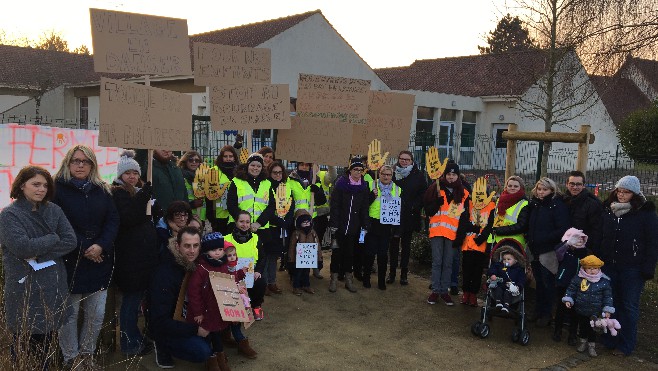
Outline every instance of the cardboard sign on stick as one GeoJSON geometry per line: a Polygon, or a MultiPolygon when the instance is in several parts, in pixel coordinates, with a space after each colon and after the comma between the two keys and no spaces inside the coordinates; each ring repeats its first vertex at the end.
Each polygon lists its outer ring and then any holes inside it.
{"type": "Polygon", "coordinates": [[[372,138],[378,138],[381,142],[381,147],[395,156],[402,150],[408,150],[409,146],[411,127],[415,97],[409,94],[374,91],[369,91],[369,103],[368,119],[366,125],[355,125],[353,131],[352,153],[366,153],[368,149],[368,141],[372,138]]]}
{"type": "Polygon", "coordinates": [[[194,83],[198,86],[212,86],[228,84],[271,83],[271,50],[266,48],[251,48],[203,43],[194,43],[194,83]]]}
{"type": "Polygon", "coordinates": [[[279,129],[290,129],[290,101],[288,84],[244,84],[242,85],[229,85],[213,86],[210,90],[211,119],[213,131],[228,130],[279,129]]]}
{"type": "Polygon", "coordinates": [[[188,75],[192,73],[191,67],[187,21],[183,19],[179,19],[90,8],[90,14],[93,48],[94,68],[96,72],[124,73],[173,76],[174,75],[188,75]]]}
{"type": "Polygon", "coordinates": [[[390,225],[400,225],[401,205],[401,199],[398,197],[394,197],[388,198],[380,197],[380,223],[390,225]]]}
{"type": "Polygon", "coordinates": [[[278,130],[276,153],[278,158],[294,161],[300,161],[328,165],[345,165],[350,155],[352,139],[352,124],[338,122],[338,120],[328,120],[291,117],[291,130],[278,130]]]}
{"type": "Polygon", "coordinates": [[[245,307],[244,302],[241,296],[237,285],[232,275],[215,272],[209,272],[210,281],[220,312],[222,319],[227,322],[249,322],[250,320],[248,311],[245,307]]]}
{"type": "Polygon", "coordinates": [[[191,130],[192,100],[191,96],[171,91],[112,79],[101,78],[100,107],[99,145],[129,148],[178,150],[189,150],[191,146],[191,130]]]}
{"type": "Polygon", "coordinates": [[[303,118],[338,119],[342,122],[365,125],[367,120],[368,112],[368,93],[370,89],[371,81],[358,79],[304,74],[299,75],[297,101],[296,106],[298,115],[303,118]]]}
{"type": "Polygon", "coordinates": [[[318,243],[297,243],[296,248],[296,268],[317,268],[318,260],[318,243]]]}

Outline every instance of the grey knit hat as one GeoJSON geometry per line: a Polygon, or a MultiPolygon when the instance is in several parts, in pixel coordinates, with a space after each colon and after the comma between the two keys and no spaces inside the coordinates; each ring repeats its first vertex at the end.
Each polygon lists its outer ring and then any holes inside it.
{"type": "Polygon", "coordinates": [[[628,190],[638,195],[642,195],[640,187],[640,181],[636,176],[628,175],[623,177],[616,183],[615,188],[623,188],[628,190]]]}
{"type": "Polygon", "coordinates": [[[140,166],[134,158],[135,156],[135,151],[131,150],[124,150],[120,155],[118,162],[117,169],[117,177],[120,178],[126,171],[130,170],[134,170],[138,172],[141,177],[141,170],[140,166]]]}

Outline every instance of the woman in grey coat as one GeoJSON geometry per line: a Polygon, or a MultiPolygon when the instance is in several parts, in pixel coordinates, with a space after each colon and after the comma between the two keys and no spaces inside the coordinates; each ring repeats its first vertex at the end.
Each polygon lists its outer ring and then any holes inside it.
{"type": "MultiPolygon", "coordinates": [[[[0,212],[0,243],[2,247],[2,265],[4,272],[4,301],[7,327],[14,334],[13,355],[28,353],[44,370],[49,362],[48,356],[52,354],[48,349],[52,339],[52,334],[60,327],[68,294],[67,276],[62,257],[71,251],[76,247],[76,236],[70,224],[59,206],[49,202],[53,194],[53,181],[48,171],[38,166],[26,166],[19,173],[13,183],[10,192],[10,197],[17,200],[0,212]]],[[[15,362],[25,361],[22,357],[15,362]]],[[[30,366],[23,364],[21,368],[30,366]]]]}

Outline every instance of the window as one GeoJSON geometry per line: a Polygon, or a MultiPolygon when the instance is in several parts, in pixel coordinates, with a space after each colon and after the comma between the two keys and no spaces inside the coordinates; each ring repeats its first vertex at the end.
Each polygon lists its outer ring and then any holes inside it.
{"type": "Polygon", "coordinates": [[[80,97],[79,100],[79,125],[80,129],[88,129],[89,124],[88,113],[88,98],[86,97],[80,97]]]}
{"type": "Polygon", "coordinates": [[[459,161],[459,165],[465,168],[471,168],[474,164],[475,142],[476,128],[476,124],[472,123],[462,122],[462,130],[461,135],[459,153],[460,151],[459,161]]]}
{"type": "Polygon", "coordinates": [[[456,121],[457,114],[457,110],[445,109],[441,109],[440,121],[444,122],[447,121],[453,122],[456,121]]]}
{"type": "Polygon", "coordinates": [[[495,148],[499,149],[503,149],[507,148],[507,140],[502,138],[502,134],[508,130],[506,129],[496,129],[495,148]]]}
{"type": "Polygon", "coordinates": [[[472,123],[476,123],[477,113],[478,112],[470,111],[463,111],[463,115],[462,122],[472,123]]]}
{"type": "Polygon", "coordinates": [[[433,131],[434,119],[434,108],[418,106],[417,111],[416,132],[423,132],[430,133],[433,131]]]}

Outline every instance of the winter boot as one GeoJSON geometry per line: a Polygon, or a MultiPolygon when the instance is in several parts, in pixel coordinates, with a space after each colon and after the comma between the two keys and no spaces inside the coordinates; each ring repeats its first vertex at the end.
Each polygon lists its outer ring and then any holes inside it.
{"type": "Polygon", "coordinates": [[[211,357],[207,359],[206,364],[206,370],[209,371],[221,371],[218,364],[217,360],[218,356],[218,353],[214,353],[211,357]]]}
{"type": "Polygon", "coordinates": [[[364,288],[371,288],[371,280],[370,280],[372,272],[372,267],[374,263],[374,255],[367,254],[365,258],[365,263],[363,269],[362,283],[364,288]]]}
{"type": "Polygon", "coordinates": [[[345,276],[345,288],[349,291],[353,293],[354,293],[357,291],[353,283],[353,274],[351,273],[346,273],[345,276]]]}
{"type": "Polygon", "coordinates": [[[587,351],[588,346],[587,339],[581,338],[579,338],[579,344],[577,348],[577,351],[582,353],[583,351],[584,353],[586,349],[587,351]]]}
{"type": "Polygon", "coordinates": [[[231,371],[230,367],[229,367],[227,358],[224,352],[218,352],[220,353],[216,353],[216,357],[215,358],[220,371],[231,371]]]}
{"type": "Polygon", "coordinates": [[[249,340],[245,338],[238,343],[238,353],[243,355],[248,358],[253,359],[257,358],[257,352],[252,348],[251,347],[249,343],[249,340]]]}
{"type": "Polygon", "coordinates": [[[595,348],[595,342],[588,342],[587,345],[588,355],[591,357],[597,357],[597,354],[595,348]]]}
{"type": "Polygon", "coordinates": [[[362,283],[364,288],[371,288],[371,284],[370,275],[364,275],[363,278],[362,283]]]}
{"type": "Polygon", "coordinates": [[[396,278],[396,274],[395,270],[391,270],[386,281],[387,284],[391,284],[394,283],[396,278]]]}
{"type": "Polygon", "coordinates": [[[320,269],[316,268],[313,268],[312,271],[313,277],[315,277],[317,279],[322,279],[325,277],[320,273],[320,269]]]}
{"type": "Polygon", "coordinates": [[[222,331],[221,332],[221,336],[222,344],[227,347],[234,348],[238,347],[238,343],[232,338],[232,336],[230,328],[227,328],[222,331]]]}
{"type": "Polygon", "coordinates": [[[331,273],[329,287],[329,291],[332,292],[336,292],[337,288],[338,273],[331,273]]]}
{"type": "Polygon", "coordinates": [[[403,269],[401,270],[400,283],[402,285],[408,285],[408,279],[407,275],[408,273],[408,269],[403,269]]]}

